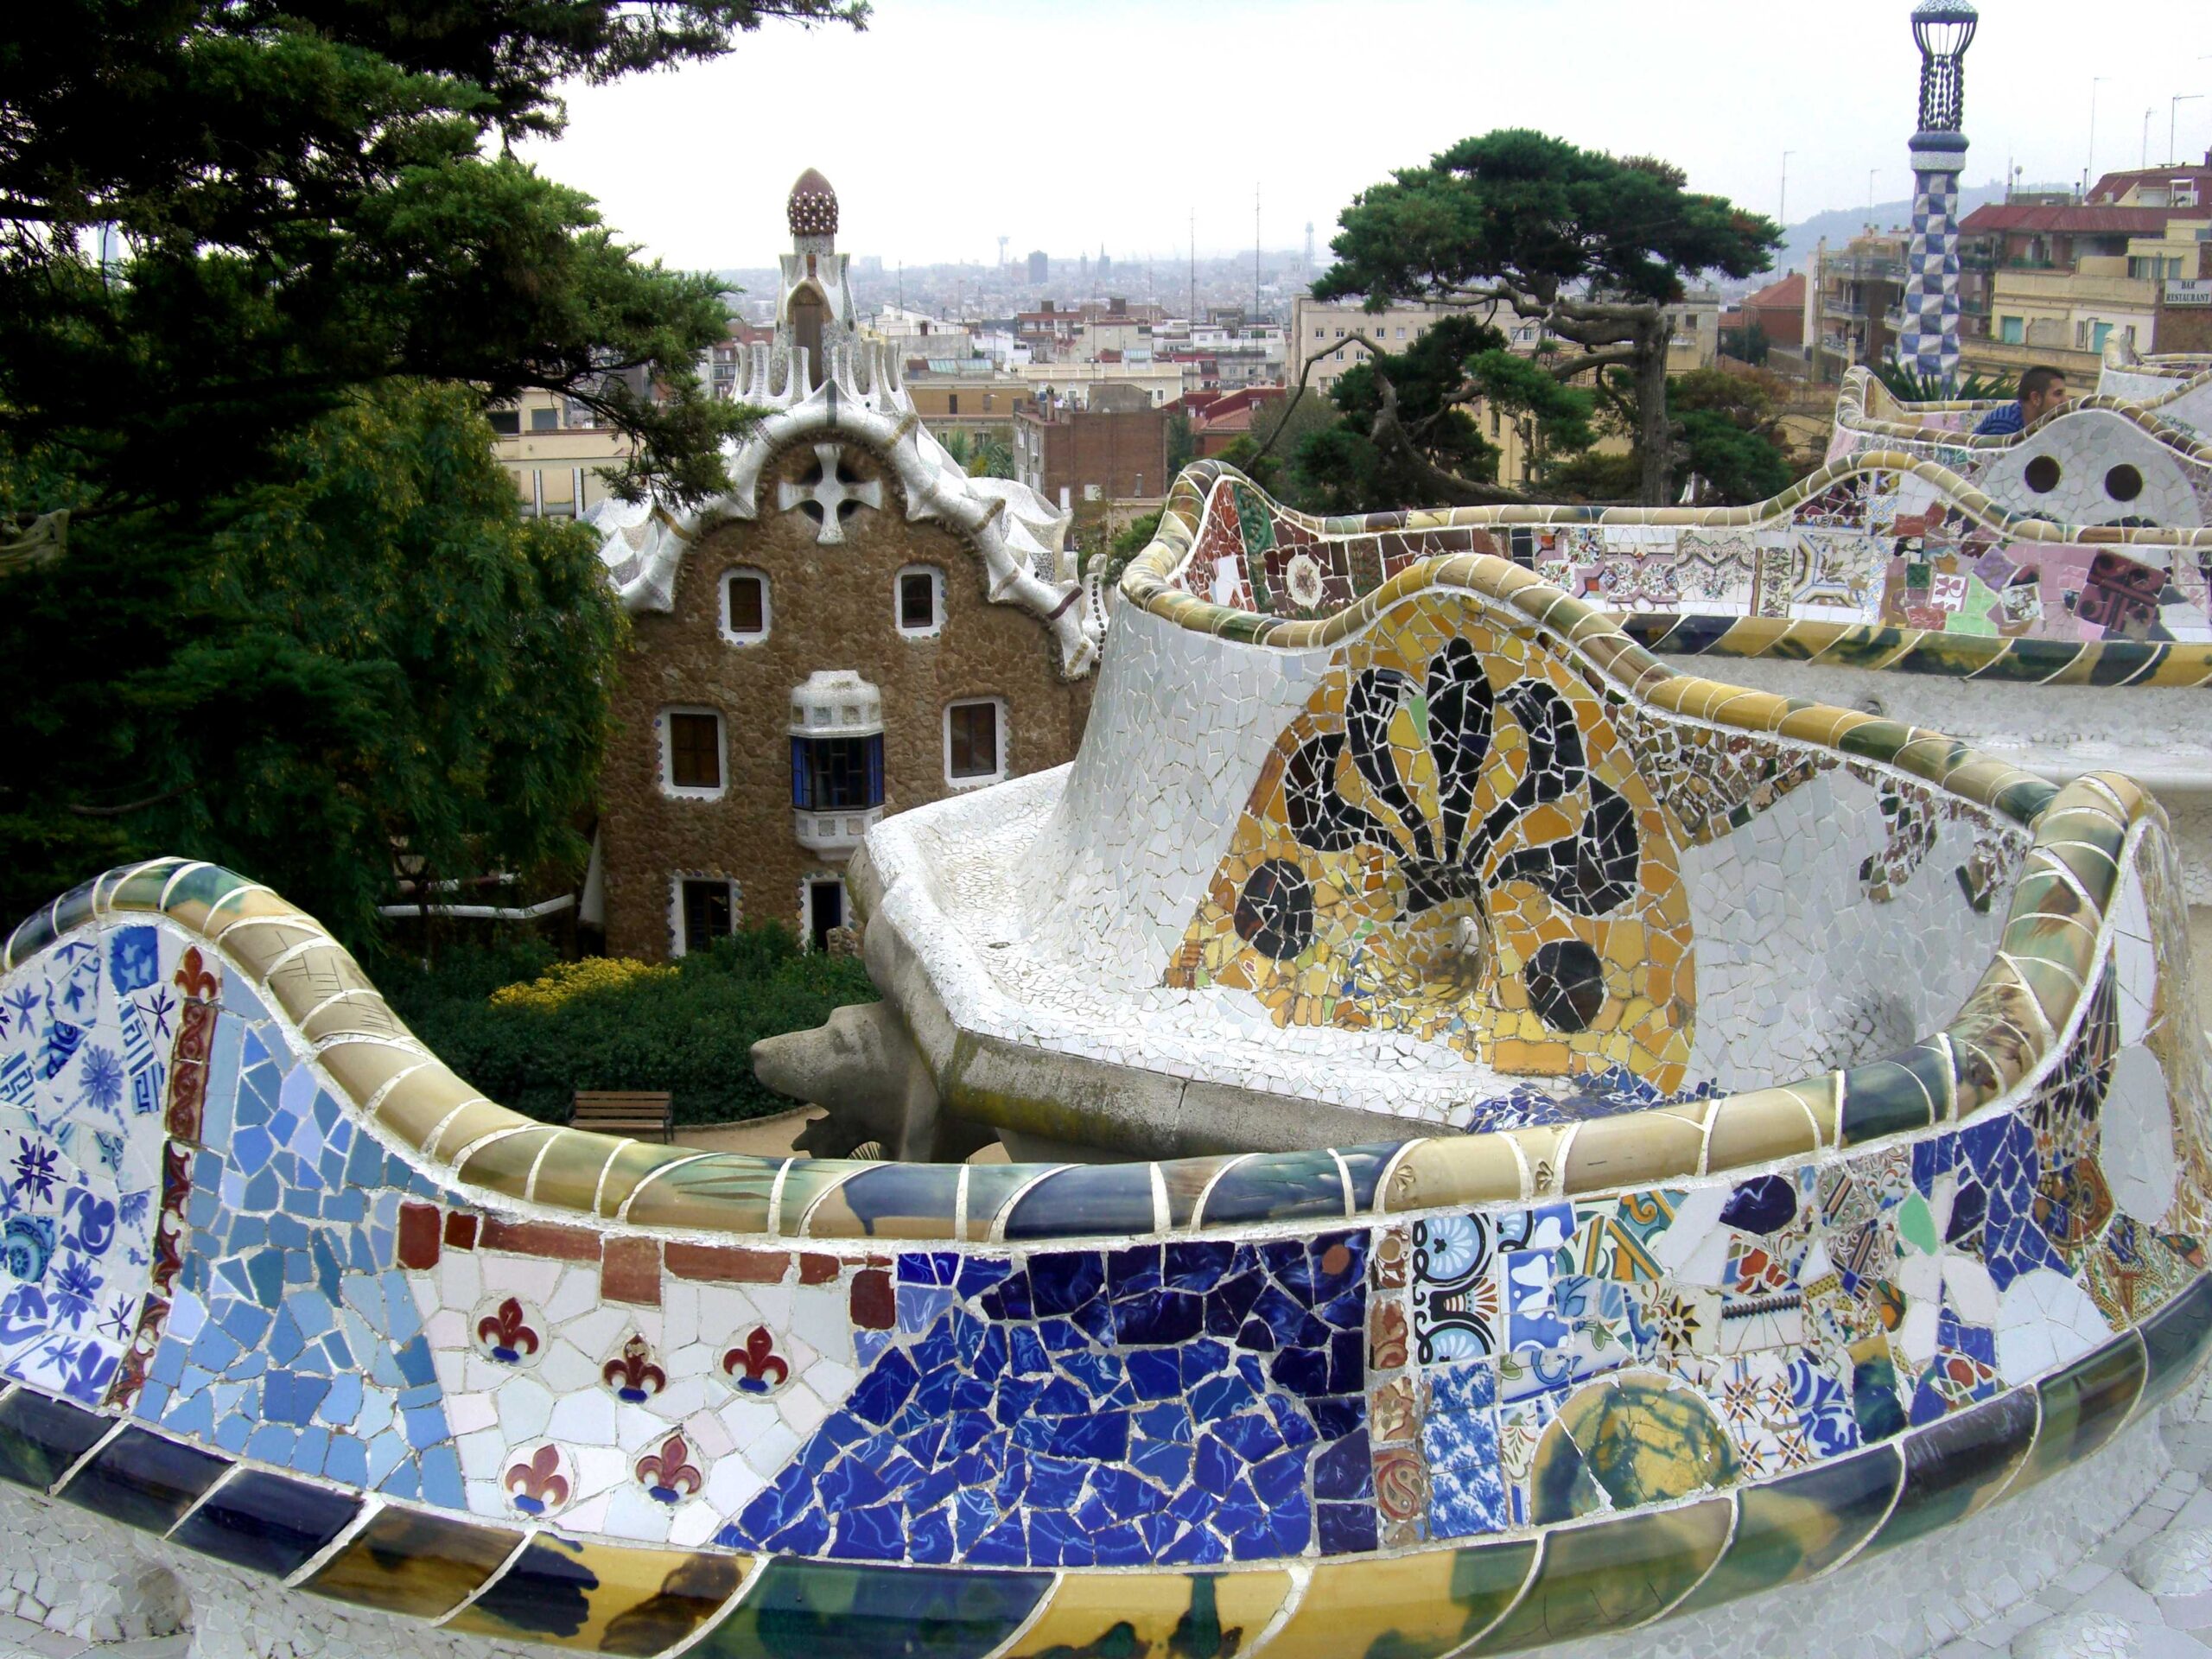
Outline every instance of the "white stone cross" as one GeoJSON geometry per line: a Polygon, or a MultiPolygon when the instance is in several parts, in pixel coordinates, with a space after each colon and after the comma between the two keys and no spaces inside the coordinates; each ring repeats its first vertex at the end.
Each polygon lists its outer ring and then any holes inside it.
{"type": "Polygon", "coordinates": [[[842,543],[842,519],[844,513],[863,505],[880,509],[883,504],[880,480],[850,481],[846,475],[842,446],[833,442],[817,442],[813,447],[817,461],[819,477],[809,486],[782,480],[778,485],[779,512],[787,512],[810,505],[818,511],[817,545],[842,543]]]}

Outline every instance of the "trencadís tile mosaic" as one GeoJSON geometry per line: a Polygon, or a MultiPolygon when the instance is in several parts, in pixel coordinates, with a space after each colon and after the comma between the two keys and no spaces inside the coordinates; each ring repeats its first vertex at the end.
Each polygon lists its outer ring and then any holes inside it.
{"type": "MultiPolygon", "coordinates": [[[[2208,1092],[2172,845],[2155,804],[2118,777],[2050,786],[1933,735],[1668,674],[1594,611],[1502,564],[1465,557],[1402,581],[1347,552],[1315,588],[1295,523],[1248,533],[1246,486],[1223,475],[1221,578],[1323,602],[1340,574],[1360,627],[1216,611],[1140,560],[1104,669],[1100,709],[1134,694],[1133,663],[1196,677],[1217,660],[1234,700],[1162,711],[1176,742],[1116,753],[1116,772],[1162,788],[1201,751],[1218,770],[1202,812],[1115,821],[1163,855],[1063,995],[1216,993],[1223,1020],[1189,1038],[1254,1054],[1285,1098],[1316,1099],[1343,1053],[1433,1080],[1497,1077],[1449,1124],[1487,1132],[1156,1163],[942,1168],[704,1154],[527,1122],[480,1096],[419,1046],[312,919],[230,873],[169,860],[108,874],[23,924],[2,957],[0,1474],[335,1601],[605,1653],[874,1652],[920,1623],[941,1654],[1081,1649],[1133,1633],[1282,1653],[1506,1651],[1837,1568],[2063,1471],[2187,1377],[2212,1338],[2204,1249],[2208,1092]],[[1509,989],[1483,1003],[1446,969],[1470,946],[1492,954],[1509,989]],[[1207,652],[1240,629],[1281,649],[1207,652]]],[[[995,855],[1036,834],[1054,778],[996,795],[1009,817],[930,890],[969,918],[999,901],[995,855]]],[[[951,984],[957,928],[933,936],[931,971],[951,984]]],[[[971,796],[902,830],[982,812],[971,796]]],[[[1041,1042],[1060,1003],[1028,1004],[1041,1042]]]]}

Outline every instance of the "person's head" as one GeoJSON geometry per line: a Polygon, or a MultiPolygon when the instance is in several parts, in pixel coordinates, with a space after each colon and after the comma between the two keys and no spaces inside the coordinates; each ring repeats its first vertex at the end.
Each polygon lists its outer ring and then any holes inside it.
{"type": "Polygon", "coordinates": [[[2024,420],[2031,423],[2068,401],[2063,372],[2050,366],[2034,366],[2024,371],[2019,379],[2018,397],[2024,420]]]}

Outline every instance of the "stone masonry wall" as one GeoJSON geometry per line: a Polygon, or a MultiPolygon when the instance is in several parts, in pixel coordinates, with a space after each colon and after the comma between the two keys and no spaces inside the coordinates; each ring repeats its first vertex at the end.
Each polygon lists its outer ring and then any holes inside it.
{"type": "Polygon", "coordinates": [[[1092,681],[1064,681],[1049,632],[1027,610],[988,601],[982,564],[962,537],[932,522],[909,523],[895,479],[877,456],[853,442],[842,447],[847,478],[880,480],[884,504],[845,517],[842,543],[818,545],[817,523],[802,510],[778,511],[778,482],[806,478],[816,462],[813,445],[800,442],[775,457],[761,474],[757,519],[732,521],[706,533],[684,558],[671,613],[637,615],[615,701],[617,725],[602,774],[601,830],[609,952],[658,960],[671,954],[671,881],[677,874],[735,879],[743,921],[773,919],[804,930],[802,885],[807,877],[842,874],[843,864],[800,847],[793,834],[788,729],[790,691],[818,670],[855,670],[882,692],[887,814],[946,796],[944,710],[949,702],[995,696],[1007,704],[1006,760],[1009,777],[1052,767],[1072,758],[1087,718],[1092,681]],[[656,715],[671,706],[717,709],[725,721],[725,791],[717,800],[673,798],[664,790],[656,715]],[[757,644],[733,645],[721,632],[721,577],[734,567],[765,572],[771,589],[769,636],[757,644]],[[896,575],[916,563],[943,572],[943,626],[935,639],[906,638],[896,627],[896,575]]]}

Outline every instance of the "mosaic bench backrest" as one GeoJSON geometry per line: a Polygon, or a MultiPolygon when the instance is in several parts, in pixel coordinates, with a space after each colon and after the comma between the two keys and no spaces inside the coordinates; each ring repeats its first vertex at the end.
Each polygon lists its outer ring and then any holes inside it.
{"type": "Polygon", "coordinates": [[[1898,1546],[2085,1457],[2190,1374],[2212,1331],[2202,1251],[2207,1091],[2171,847],[2155,806],[2123,779],[2088,778],[2062,791],[1985,769],[1979,786],[2035,828],[1995,961],[1952,1026],[1907,1053],[1784,1088],[1562,1127],[1302,1154],[1094,1167],[887,1166],[706,1154],[529,1123],[478,1096],[418,1045],[312,918],[227,871],[172,860],[110,873],[22,924],[0,956],[0,1475],[320,1596],[589,1651],[760,1656],[905,1652],[917,1624],[950,1656],[1185,1647],[1293,1656],[1509,1651],[1722,1600],[1898,1546]]]}
{"type": "Polygon", "coordinates": [[[2108,344],[2096,387],[2099,397],[2121,399],[2152,409],[2169,424],[2199,438],[2212,435],[2212,354],[2170,354],[2138,357],[2120,341],[2108,344]]]}
{"type": "MultiPolygon", "coordinates": [[[[1330,663],[1275,737],[1163,976],[1169,988],[1249,991],[1281,1027],[1328,1027],[1370,1040],[1442,1045],[1474,1065],[1460,1093],[1497,1073],[1487,1098],[1446,1120],[1471,1129],[1528,1122],[1567,1108],[1514,1080],[1573,1077],[1619,1103],[1762,1084],[1816,1065],[1876,1058],[1931,1030],[1967,997],[1995,944],[2030,833],[1988,804],[1773,732],[1732,730],[1638,698],[1624,677],[1606,673],[1571,639],[1572,616],[1536,620],[1497,593],[1501,580],[1535,586],[1513,566],[1471,555],[1408,569],[1332,628],[1330,663]],[[1910,984],[1874,991],[1882,965],[1910,963],[1910,984]],[[1862,853],[1860,818],[1880,827],[1862,853]]],[[[1138,801],[1107,805],[1081,776],[1070,798],[1092,816],[1141,813],[1138,801]]],[[[1105,719],[1133,721],[1118,683],[1101,705],[1105,719]]],[[[1137,794],[1160,772],[1116,765],[1137,794]]]]}
{"type": "Polygon", "coordinates": [[[2202,384],[2171,381],[2142,402],[2103,393],[2079,397],[2019,433],[1976,436],[1974,429],[1999,403],[1900,404],[1864,367],[1847,371],[1840,395],[1827,458],[1832,462],[1873,450],[1901,453],[1938,463],[2006,511],[2068,524],[2195,527],[2212,523],[2212,441],[2205,429],[2212,406],[2212,375],[2200,377],[2202,384]]]}
{"type": "Polygon", "coordinates": [[[1666,655],[1781,656],[1826,664],[1997,679],[2144,685],[2197,685],[2212,677],[2212,529],[2063,525],[2005,510],[1942,463],[1897,449],[1871,449],[1833,462],[1770,501],[1736,508],[1478,507],[1319,518],[1284,507],[1221,462],[1200,462],[1184,474],[1199,505],[1196,538],[1175,584],[1198,599],[1286,621],[1308,621],[1343,610],[1418,561],[1470,552],[1500,556],[1598,608],[1621,613],[1636,640],[1666,655]]]}

